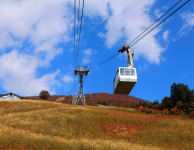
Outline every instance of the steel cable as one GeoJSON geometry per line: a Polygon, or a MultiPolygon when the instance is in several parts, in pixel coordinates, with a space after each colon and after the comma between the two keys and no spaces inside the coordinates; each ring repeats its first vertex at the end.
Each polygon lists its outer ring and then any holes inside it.
{"type": "Polygon", "coordinates": [[[77,60],[79,64],[79,58],[78,55],[79,57],[80,43],[82,31],[83,18],[84,14],[84,4],[85,6],[84,0],[83,0],[82,7],[82,11],[80,24],[79,33],[78,40],[77,53],[77,60]]]}
{"type": "MultiPolygon", "coordinates": [[[[177,2],[171,7],[162,15],[144,31],[140,34],[130,43],[133,43],[129,45],[129,47],[133,47],[136,44],[151,32],[163,23],[172,16],[183,7],[190,1],[192,0],[188,0],[185,2],[171,13],[160,22],[155,26],[152,28],[150,28],[154,25],[162,18],[166,15],[182,1],[183,0],[180,0],[177,2]]],[[[117,57],[120,53],[118,53],[108,58],[102,62],[96,65],[98,67],[92,67],[95,68],[99,67],[101,66],[108,62],[117,57]]]]}
{"type": "Polygon", "coordinates": [[[151,32],[163,23],[172,16],[183,7],[190,1],[192,0],[188,0],[180,6],[171,13],[165,18],[150,30],[136,41],[132,44],[128,46],[132,47],[136,44],[151,32]]]}
{"type": "Polygon", "coordinates": [[[153,23],[144,31],[140,34],[133,40],[131,41],[129,45],[130,45],[135,41],[147,31],[154,25],[162,18],[166,15],[173,9],[182,1],[184,0],[180,0],[177,2],[171,7],[163,14],[153,23]]]}

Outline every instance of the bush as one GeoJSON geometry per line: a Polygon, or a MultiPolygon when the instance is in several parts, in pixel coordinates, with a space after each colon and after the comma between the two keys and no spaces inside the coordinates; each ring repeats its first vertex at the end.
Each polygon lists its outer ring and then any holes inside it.
{"type": "Polygon", "coordinates": [[[177,106],[176,106],[170,110],[172,114],[177,115],[179,115],[181,111],[179,110],[177,106]]]}
{"type": "Polygon", "coordinates": [[[39,95],[40,98],[43,99],[48,99],[50,96],[49,92],[45,90],[42,90],[39,95]]]}
{"type": "Polygon", "coordinates": [[[173,108],[174,106],[173,101],[168,97],[164,97],[162,101],[162,104],[161,104],[163,108],[164,109],[168,109],[169,110],[173,108]]]}
{"type": "Polygon", "coordinates": [[[148,108],[146,108],[142,111],[147,114],[152,114],[153,110],[148,108]]]}
{"type": "Polygon", "coordinates": [[[190,112],[189,116],[192,118],[194,118],[194,111],[190,112]]]}
{"type": "Polygon", "coordinates": [[[143,112],[147,114],[152,114],[152,113],[156,114],[161,113],[161,112],[162,111],[149,108],[145,108],[144,106],[139,106],[136,110],[140,112],[143,112]]]}
{"type": "Polygon", "coordinates": [[[107,106],[106,102],[104,101],[97,101],[98,106],[99,105],[103,105],[107,106]]]}
{"type": "Polygon", "coordinates": [[[155,104],[157,105],[153,105],[152,108],[152,109],[159,110],[161,110],[159,111],[163,110],[163,108],[162,104],[155,104]]]}
{"type": "Polygon", "coordinates": [[[156,105],[160,104],[159,103],[159,102],[160,101],[156,100],[151,104],[156,105]]]}
{"type": "Polygon", "coordinates": [[[170,99],[171,99],[174,106],[176,106],[177,102],[181,100],[184,102],[189,102],[191,99],[191,92],[187,85],[181,84],[180,83],[178,84],[174,83],[171,87],[171,94],[170,99]]]}
{"type": "Polygon", "coordinates": [[[193,111],[194,111],[194,104],[191,102],[186,102],[188,103],[183,103],[181,107],[181,110],[186,113],[188,114],[193,111]]]}
{"type": "Polygon", "coordinates": [[[137,109],[137,111],[143,112],[145,108],[144,107],[140,105],[137,109]]]}
{"type": "Polygon", "coordinates": [[[169,114],[169,110],[167,109],[165,109],[161,112],[164,114],[169,114]]]}
{"type": "Polygon", "coordinates": [[[194,102],[194,90],[191,90],[191,101],[194,102]]]}

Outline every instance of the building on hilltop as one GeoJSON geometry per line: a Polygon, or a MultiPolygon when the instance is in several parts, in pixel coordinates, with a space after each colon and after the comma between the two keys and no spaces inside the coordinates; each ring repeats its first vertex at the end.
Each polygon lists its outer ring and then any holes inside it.
{"type": "Polygon", "coordinates": [[[0,100],[21,100],[22,98],[21,97],[17,95],[12,93],[7,93],[9,94],[2,95],[0,96],[0,100]]]}

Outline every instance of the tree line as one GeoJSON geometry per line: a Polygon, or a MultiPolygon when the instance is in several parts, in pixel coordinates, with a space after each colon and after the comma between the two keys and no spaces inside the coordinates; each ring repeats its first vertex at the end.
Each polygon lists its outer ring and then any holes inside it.
{"type": "Polygon", "coordinates": [[[186,114],[194,114],[194,91],[193,89],[189,89],[188,85],[180,83],[173,83],[171,86],[170,96],[165,96],[162,100],[160,104],[158,101],[154,101],[154,102],[149,104],[147,103],[143,103],[138,105],[146,108],[158,110],[162,111],[167,110],[170,112],[175,112],[175,114],[178,113],[182,112],[186,114]]]}

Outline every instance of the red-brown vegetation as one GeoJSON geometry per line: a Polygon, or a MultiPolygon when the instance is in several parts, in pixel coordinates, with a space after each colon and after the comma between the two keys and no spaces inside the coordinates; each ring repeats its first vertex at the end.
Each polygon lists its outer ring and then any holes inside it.
{"type": "MultiPolygon", "coordinates": [[[[86,94],[86,104],[89,105],[98,105],[98,104],[110,106],[128,107],[134,107],[140,103],[149,103],[149,102],[132,96],[124,95],[116,95],[105,93],[96,93],[92,94],[86,94]]],[[[51,101],[55,101],[60,98],[63,97],[64,97],[64,100],[62,100],[59,102],[70,104],[72,104],[72,96],[51,96],[46,100],[51,101]]],[[[40,100],[40,98],[36,96],[31,96],[33,97],[24,97],[25,99],[29,99],[40,100]]]]}
{"type": "Polygon", "coordinates": [[[175,107],[170,110],[171,113],[175,115],[179,115],[181,111],[181,109],[180,111],[176,105],[175,107]]]}
{"type": "Polygon", "coordinates": [[[169,110],[168,109],[164,109],[163,111],[162,109],[162,113],[165,114],[169,114],[169,110]]]}
{"type": "Polygon", "coordinates": [[[193,112],[189,112],[191,113],[189,114],[191,118],[194,118],[194,111],[191,111],[193,112]]]}
{"type": "Polygon", "coordinates": [[[139,126],[130,124],[125,124],[107,123],[108,124],[104,124],[104,132],[109,135],[112,136],[125,136],[129,135],[134,134],[137,132],[139,132],[143,130],[143,128],[139,126]]]}
{"type": "Polygon", "coordinates": [[[157,114],[158,113],[162,113],[162,111],[154,109],[144,107],[140,105],[136,110],[140,112],[148,113],[152,113],[157,114]]]}

